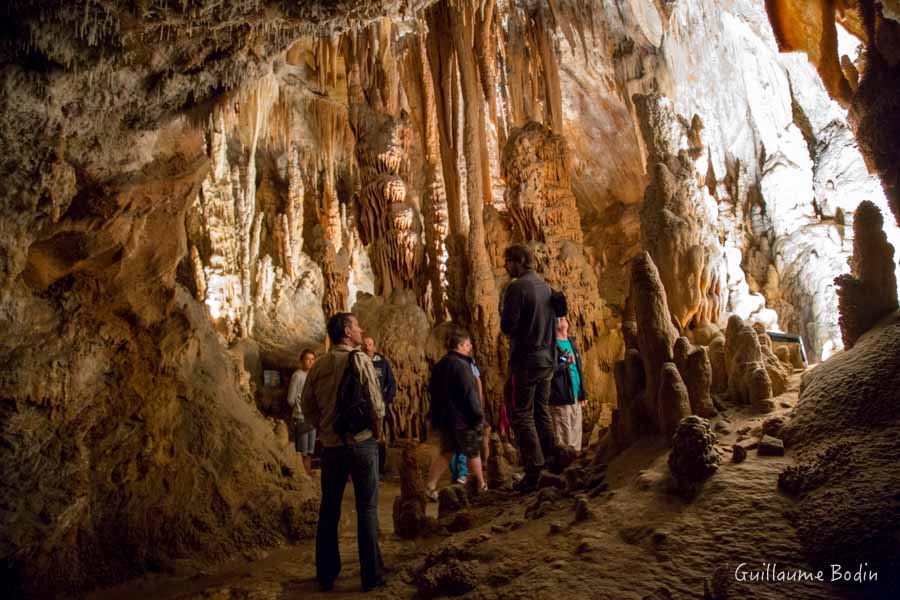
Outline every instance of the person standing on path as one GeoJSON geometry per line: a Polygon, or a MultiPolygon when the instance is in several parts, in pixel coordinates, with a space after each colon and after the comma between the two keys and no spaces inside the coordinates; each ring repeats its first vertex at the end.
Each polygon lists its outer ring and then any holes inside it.
{"type": "Polygon", "coordinates": [[[314,364],[308,375],[301,398],[302,411],[306,420],[318,429],[323,448],[321,460],[321,485],[322,493],[316,537],[316,568],[319,585],[324,590],[331,590],[341,570],[338,536],[342,499],[348,477],[352,477],[356,501],[358,548],[362,589],[365,593],[384,584],[384,569],[378,541],[378,462],[377,439],[380,435],[380,425],[384,415],[384,406],[374,367],[366,353],[358,350],[364,333],[353,313],[337,313],[328,319],[327,330],[332,348],[314,364]],[[341,435],[336,429],[339,419],[338,398],[346,374],[351,376],[355,373],[359,386],[359,392],[369,404],[368,427],[355,433],[341,435]]]}
{"type": "Polygon", "coordinates": [[[292,410],[292,416],[296,451],[301,454],[302,461],[307,474],[312,474],[311,462],[315,447],[316,435],[315,428],[307,424],[303,416],[300,400],[303,388],[309,372],[316,358],[313,350],[305,349],[300,353],[300,367],[293,373],[290,383],[287,401],[292,410]]]}
{"type": "Polygon", "coordinates": [[[472,342],[468,333],[458,329],[449,336],[447,344],[448,352],[433,368],[429,385],[432,427],[440,435],[440,447],[438,455],[433,459],[429,471],[429,479],[426,485],[426,496],[429,500],[438,501],[437,484],[456,452],[465,454],[470,472],[477,482],[479,491],[486,489],[480,454],[483,443],[483,424],[484,418],[475,377],[472,368],[472,342]]]}
{"type": "Polygon", "coordinates": [[[536,490],[540,475],[548,460],[552,460],[555,453],[555,437],[549,409],[550,386],[555,364],[555,314],[550,302],[551,290],[547,283],[533,271],[533,255],[525,245],[518,244],[507,247],[504,254],[506,272],[514,279],[507,285],[502,302],[501,331],[510,338],[508,411],[526,473],[518,485],[519,491],[526,493],[536,490]]]}
{"type": "MultiPolygon", "coordinates": [[[[363,339],[363,349],[372,361],[378,378],[379,385],[381,390],[386,412],[389,408],[396,394],[397,387],[390,363],[386,357],[376,351],[376,347],[374,338],[368,336],[363,339]]],[[[378,443],[379,463],[379,478],[383,479],[385,470],[386,454],[386,440],[383,435],[378,443]]]]}
{"type": "Polygon", "coordinates": [[[582,450],[583,408],[586,398],[583,382],[583,374],[580,356],[573,337],[569,337],[569,324],[566,316],[557,318],[557,340],[558,360],[552,381],[550,402],[552,417],[557,443],[562,446],[572,447],[577,453],[582,450]]]}

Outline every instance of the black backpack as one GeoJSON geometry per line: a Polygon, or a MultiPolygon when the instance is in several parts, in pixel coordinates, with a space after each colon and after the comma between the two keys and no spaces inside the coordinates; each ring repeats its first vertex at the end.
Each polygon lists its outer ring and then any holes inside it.
{"type": "Polygon", "coordinates": [[[349,353],[347,365],[342,376],[338,389],[336,408],[337,417],[333,428],[343,441],[347,435],[353,436],[367,429],[373,430],[371,405],[367,391],[362,384],[355,363],[355,356],[360,350],[354,350],[349,353]]]}

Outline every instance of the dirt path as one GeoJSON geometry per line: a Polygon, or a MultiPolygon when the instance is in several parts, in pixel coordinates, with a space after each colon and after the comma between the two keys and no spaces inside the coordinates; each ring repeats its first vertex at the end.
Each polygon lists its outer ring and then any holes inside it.
{"type": "MultiPolygon", "coordinates": [[[[350,597],[364,597],[368,598],[410,596],[410,587],[397,576],[397,570],[416,561],[424,548],[441,542],[442,538],[414,544],[401,540],[392,533],[392,508],[394,500],[400,493],[399,482],[395,479],[388,478],[379,486],[379,521],[382,532],[381,546],[388,573],[389,584],[386,588],[364,595],[360,593],[359,567],[356,544],[356,515],[352,484],[346,487],[342,508],[340,535],[340,543],[343,568],[332,592],[324,593],[319,591],[315,582],[314,539],[309,539],[295,545],[275,549],[260,557],[244,556],[211,572],[184,577],[168,576],[150,576],[92,594],[89,600],[141,600],[234,599],[261,600],[294,598],[331,599],[350,597]]],[[[428,515],[437,516],[437,504],[428,504],[428,515]]]]}
{"type": "MultiPolygon", "coordinates": [[[[828,581],[777,581],[775,573],[812,572],[790,520],[795,504],[777,490],[778,473],[795,462],[792,457],[759,457],[753,450],[742,464],[730,463],[731,447],[741,431],[758,432],[767,415],[755,415],[734,406],[725,413],[718,444],[723,464],[691,502],[670,493],[665,440],[648,440],[632,447],[609,464],[607,479],[612,490],[589,500],[594,519],[574,523],[574,498],[548,492],[523,498],[510,493],[494,492],[472,512],[476,526],[467,531],[410,542],[398,540],[392,533],[391,504],[400,491],[396,481],[388,481],[381,487],[379,516],[382,530],[382,547],[390,584],[364,597],[371,598],[411,598],[416,594],[415,575],[427,550],[445,551],[448,558],[473,575],[474,586],[465,597],[478,599],[579,598],[662,600],[677,598],[703,598],[704,587],[716,579],[728,598],[818,599],[866,597],[864,586],[836,588],[828,581]],[[761,581],[741,581],[734,571],[743,562],[746,578],[771,566],[773,576],[756,575],[761,581]],[[540,496],[546,500],[536,512],[540,496]]],[[[344,569],[332,593],[317,593],[314,578],[314,553],[312,540],[251,560],[243,558],[212,573],[186,578],[148,578],[93,595],[92,599],[263,599],[360,597],[352,487],[348,487],[342,518],[341,545],[344,569]]],[[[793,377],[791,390],[776,400],[776,415],[786,415],[797,401],[798,376],[793,377]]]]}

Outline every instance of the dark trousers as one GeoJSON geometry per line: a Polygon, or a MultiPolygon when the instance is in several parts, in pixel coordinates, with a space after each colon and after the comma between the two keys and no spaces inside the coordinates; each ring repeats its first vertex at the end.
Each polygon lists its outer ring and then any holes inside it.
{"type": "Polygon", "coordinates": [[[553,456],[555,441],[549,406],[549,401],[553,368],[547,367],[513,372],[508,383],[509,389],[508,413],[515,433],[523,465],[527,472],[535,472],[543,468],[547,459],[553,456]]]}
{"type": "Polygon", "coordinates": [[[357,516],[358,547],[362,585],[364,589],[373,587],[383,579],[383,566],[378,541],[378,453],[375,439],[371,438],[351,446],[323,448],[321,459],[321,482],[322,494],[316,538],[316,567],[318,580],[323,587],[330,587],[339,575],[341,568],[338,534],[343,494],[349,474],[354,487],[357,516]]]}

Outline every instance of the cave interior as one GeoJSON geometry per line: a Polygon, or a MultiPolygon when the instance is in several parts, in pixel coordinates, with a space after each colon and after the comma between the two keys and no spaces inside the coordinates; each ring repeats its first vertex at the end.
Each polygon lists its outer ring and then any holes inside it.
{"type": "MultiPolygon", "coordinates": [[[[900,584],[900,318],[897,283],[900,236],[900,3],[896,0],[235,0],[81,0],[8,2],[0,27],[0,323],[0,596],[16,598],[315,598],[313,553],[321,483],[295,453],[286,392],[302,350],[326,351],[326,320],[350,310],[393,366],[398,391],[386,414],[387,475],[381,489],[381,536],[390,579],[375,597],[566,598],[883,598],[900,584]],[[566,454],[568,466],[525,497],[509,488],[518,469],[515,442],[501,432],[509,343],[500,329],[506,247],[526,244],[543,279],[566,294],[570,332],[583,358],[583,451],[566,454]],[[421,481],[435,444],[428,425],[428,379],[452,325],[471,331],[490,426],[489,492],[426,510],[421,481]]],[[[337,596],[357,592],[350,558],[337,596]]],[[[352,521],[342,525],[342,544],[355,549],[352,521]]]]}

